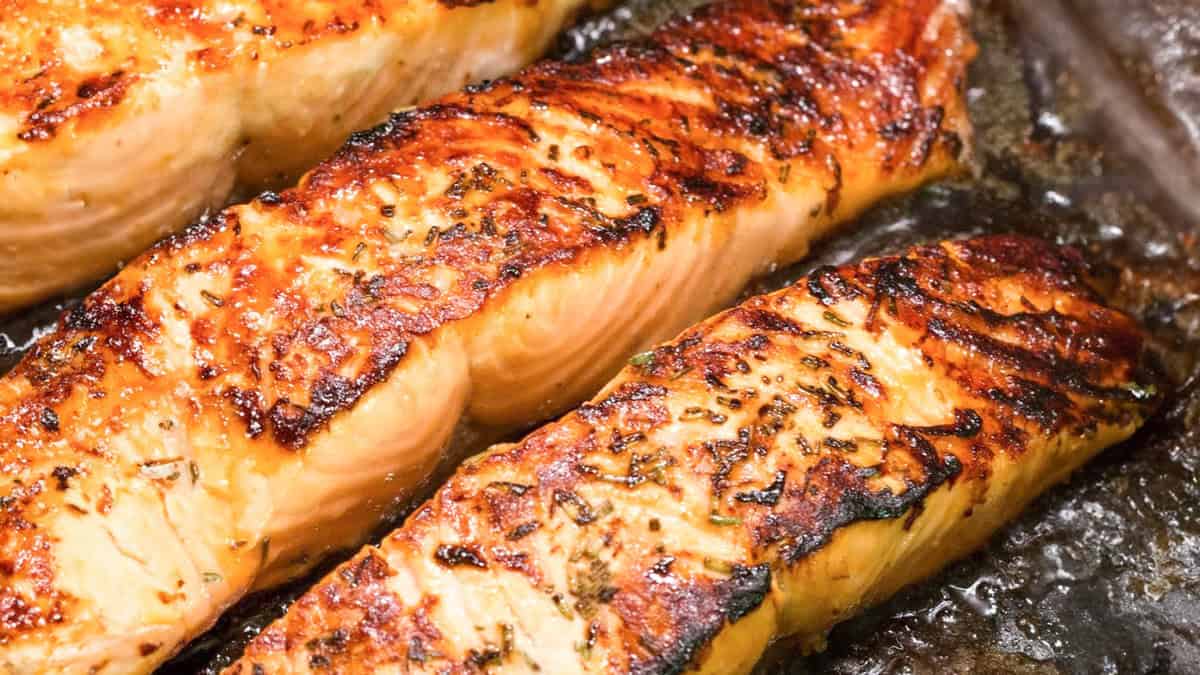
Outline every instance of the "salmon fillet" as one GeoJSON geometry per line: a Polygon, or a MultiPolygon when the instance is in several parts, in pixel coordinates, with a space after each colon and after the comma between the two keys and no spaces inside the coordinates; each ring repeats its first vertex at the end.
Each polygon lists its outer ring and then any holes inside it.
{"type": "Polygon", "coordinates": [[[580,64],[548,63],[400,115],[352,140],[293,189],[232,208],[147,252],[65,317],[0,384],[0,453],[4,520],[0,526],[0,671],[129,672],[146,671],[169,656],[248,591],[294,578],[334,549],[356,545],[442,462],[457,459],[446,447],[479,450],[506,432],[562,412],[597,391],[637,348],[665,338],[730,301],[751,276],[801,256],[813,239],[875,200],[955,169],[968,129],[962,102],[963,70],[972,49],[959,16],[940,1],[802,4],[754,0],[716,5],[672,23],[645,42],[614,47],[580,64]]]}
{"type": "Polygon", "coordinates": [[[771,641],[791,636],[806,649],[820,649],[830,626],[970,551],[1039,494],[1105,447],[1129,437],[1150,412],[1157,396],[1138,379],[1143,334],[1130,318],[1104,306],[1087,284],[1079,255],[1030,239],[997,237],[931,246],[842,268],[823,268],[781,292],[754,297],[635,359],[594,399],[555,423],[468,461],[404,526],[336,569],[255,639],[227,675],[282,673],[515,672],[736,673],[749,671],[771,641]]]}
{"type": "Polygon", "coordinates": [[[336,149],[351,132],[382,121],[390,110],[450,92],[470,81],[510,74],[537,57],[567,20],[588,3],[583,0],[383,0],[369,2],[270,0],[5,0],[0,11],[0,312],[107,275],[163,236],[181,229],[207,209],[223,206],[236,186],[257,190],[290,182],[336,149]]]}

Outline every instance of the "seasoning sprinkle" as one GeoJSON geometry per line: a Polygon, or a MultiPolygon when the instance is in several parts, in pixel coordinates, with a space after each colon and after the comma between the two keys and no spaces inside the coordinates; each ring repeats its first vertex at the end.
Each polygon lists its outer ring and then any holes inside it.
{"type": "Polygon", "coordinates": [[[733,565],[727,561],[705,556],[703,560],[703,566],[707,570],[727,575],[733,573],[733,565]]]}
{"type": "Polygon", "coordinates": [[[673,374],[670,379],[672,380],[676,380],[682,377],[692,371],[694,367],[690,366],[686,366],[673,374]]]}
{"type": "Polygon", "coordinates": [[[562,509],[573,522],[582,527],[592,523],[600,517],[587,501],[571,490],[557,489],[553,495],[555,505],[562,509]]]}
{"type": "Polygon", "coordinates": [[[831,448],[847,452],[856,452],[858,448],[857,444],[853,441],[828,437],[823,440],[824,445],[831,448]]]}
{"type": "Polygon", "coordinates": [[[641,367],[651,364],[655,359],[655,355],[653,351],[647,351],[636,354],[629,359],[629,364],[634,366],[641,367]]]}
{"type": "Polygon", "coordinates": [[[507,539],[510,541],[516,541],[521,539],[534,531],[540,527],[540,523],[536,521],[530,521],[513,528],[507,535],[507,539]]]}
{"type": "Polygon", "coordinates": [[[527,666],[534,672],[541,672],[541,667],[527,652],[523,651],[520,652],[527,666]]]}
{"type": "Polygon", "coordinates": [[[719,526],[730,526],[739,525],[743,522],[741,518],[736,516],[730,516],[719,514],[715,512],[709,514],[709,522],[719,526]]]}
{"type": "Polygon", "coordinates": [[[741,408],[742,403],[740,399],[731,397],[727,397],[718,395],[716,398],[717,403],[732,410],[736,410],[741,408]]]}
{"type": "Polygon", "coordinates": [[[829,366],[828,362],[818,357],[811,355],[807,355],[801,359],[801,363],[814,370],[818,370],[829,366]]]}
{"type": "Polygon", "coordinates": [[[800,448],[803,455],[810,455],[814,454],[814,450],[809,442],[802,436],[798,435],[796,438],[796,445],[800,448]]]}
{"type": "Polygon", "coordinates": [[[215,307],[221,308],[225,302],[219,297],[206,290],[201,290],[200,294],[204,299],[215,307]]]}
{"type": "Polygon", "coordinates": [[[574,614],[570,608],[566,603],[562,595],[560,594],[556,594],[552,596],[552,600],[560,613],[568,620],[574,620],[574,614]]]}
{"type": "Polygon", "coordinates": [[[503,623],[500,624],[501,636],[501,650],[504,655],[510,654],[514,643],[514,628],[509,624],[503,623]]]}
{"type": "Polygon", "coordinates": [[[139,473],[144,477],[157,480],[168,480],[172,481],[179,478],[180,474],[178,463],[182,461],[182,457],[175,457],[166,459],[152,460],[139,464],[139,473]]]}
{"type": "Polygon", "coordinates": [[[847,327],[851,325],[850,323],[831,310],[826,310],[823,314],[823,318],[828,321],[842,327],[847,327]]]}
{"type": "Polygon", "coordinates": [[[1145,401],[1153,399],[1157,394],[1157,387],[1153,384],[1143,385],[1137,382],[1131,382],[1121,385],[1121,389],[1127,391],[1136,401],[1145,401]]]}

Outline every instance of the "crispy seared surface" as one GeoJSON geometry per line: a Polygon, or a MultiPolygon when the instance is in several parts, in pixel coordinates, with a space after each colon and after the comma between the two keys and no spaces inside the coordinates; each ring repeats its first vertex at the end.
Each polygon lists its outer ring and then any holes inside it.
{"type": "Polygon", "coordinates": [[[954,170],[968,134],[960,93],[971,46],[957,15],[940,1],[802,5],[756,0],[716,5],[670,24],[644,43],[614,47],[576,65],[549,63],[406,113],[359,135],[290,190],[235,207],[152,249],[71,312],[0,384],[0,458],[5,490],[0,546],[0,666],[20,672],[39,669],[139,671],[162,661],[246,591],[293,577],[334,548],[357,544],[395,500],[426,479],[452,435],[484,437],[557,413],[595,391],[633,350],[668,336],[731,299],[750,277],[803,254],[811,240],[876,199],[954,170]]]}
{"type": "Polygon", "coordinates": [[[96,124],[109,110],[120,105],[130,87],[161,70],[163,61],[183,57],[201,71],[227,69],[236,61],[273,60],[289,49],[300,48],[330,36],[358,30],[365,25],[387,20],[395,9],[374,3],[340,2],[297,3],[245,1],[241,2],[105,1],[80,4],[60,1],[6,0],[0,10],[4,18],[0,33],[4,37],[0,54],[0,110],[19,118],[17,137],[6,141],[40,142],[54,138],[64,126],[96,124]]]}
{"type": "Polygon", "coordinates": [[[781,292],[753,298],[640,355],[590,403],[514,445],[502,445],[470,461],[397,531],[330,574],[253,642],[230,673],[318,672],[529,672],[730,673],[748,670],[771,639],[792,635],[817,648],[830,625],[969,550],[1033,497],[1105,446],[1125,438],[1143,421],[1157,398],[1138,380],[1143,334],[1130,318],[1106,307],[1086,283],[1086,270],[1077,253],[1030,239],[996,237],[937,245],[841,268],[824,268],[781,292]]]}
{"type": "Polygon", "coordinates": [[[368,2],[271,0],[151,0],[125,1],[5,0],[0,3],[0,261],[0,312],[106,275],[165,235],[176,232],[206,211],[224,206],[234,188],[253,191],[289,183],[336,149],[352,131],[380,122],[389,111],[442,95],[472,81],[510,74],[537,57],[564,23],[587,4],[584,0],[488,0],[464,3],[453,0],[373,0],[368,2]]]}
{"type": "Polygon", "coordinates": [[[201,0],[103,0],[82,5],[62,0],[4,0],[0,9],[0,111],[17,118],[17,134],[4,140],[4,146],[17,141],[28,143],[49,141],[62,132],[83,130],[88,125],[97,125],[124,101],[131,88],[162,77],[164,63],[181,58],[196,74],[213,73],[286,58],[291,50],[303,50],[326,40],[420,18],[424,12],[438,12],[447,23],[457,19],[448,9],[491,3],[438,0],[418,9],[405,7],[413,3],[333,0],[299,3],[284,0],[236,0],[230,3],[201,0]]]}

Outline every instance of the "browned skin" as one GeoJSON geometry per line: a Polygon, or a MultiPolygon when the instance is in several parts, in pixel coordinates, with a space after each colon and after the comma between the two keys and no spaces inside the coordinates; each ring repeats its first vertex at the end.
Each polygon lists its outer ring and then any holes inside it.
{"type": "MultiPolygon", "coordinates": [[[[810,214],[816,231],[864,206],[868,198],[954,169],[967,129],[960,93],[968,49],[958,21],[943,20],[940,33],[921,37],[937,1],[802,4],[751,0],[715,5],[667,26],[644,43],[614,47],[581,64],[545,63],[514,77],[445,98],[435,106],[395,115],[382,127],[358,135],[293,189],[233,208],[152,249],[69,313],[0,384],[0,469],[5,481],[0,528],[0,644],[33,644],[75,619],[78,600],[56,584],[56,542],[42,523],[78,508],[90,516],[109,513],[117,485],[150,499],[250,464],[265,475],[296,462],[338,416],[351,416],[357,403],[390,377],[417,345],[504,302],[513,289],[634,252],[673,256],[676,235],[708,231],[724,237],[734,221],[722,215],[752,210],[799,185],[821,185],[825,197],[810,214]],[[161,445],[158,430],[173,443],[184,437],[198,463],[180,474],[145,480],[147,463],[180,454],[161,445]],[[588,143],[561,147],[553,142],[573,124],[586,125],[588,143]],[[562,167],[567,157],[604,177],[600,187],[562,167]]],[[[253,570],[272,564],[265,541],[233,541],[220,562],[237,570],[238,593],[253,582],[253,570]]],[[[782,258],[802,253],[807,239],[796,237],[782,258]]],[[[528,423],[538,410],[496,424],[528,423]]],[[[652,408],[652,397],[619,404],[652,408]]],[[[235,482],[231,519],[241,508],[235,482]]],[[[161,655],[176,646],[148,644],[161,655]]]]}
{"type": "MultiPolygon", "coordinates": [[[[299,670],[357,673],[389,668],[449,673],[540,667],[543,672],[603,671],[636,673],[737,672],[757,657],[736,652],[767,644],[772,623],[754,623],[714,652],[711,642],[763,606],[771,617],[796,594],[838,594],[836,576],[815,589],[782,583],[836,542],[838,532],[871,520],[903,523],[898,536],[929,519],[948,521],[948,536],[972,525],[971,510],[930,514],[921,505],[944,486],[1021,505],[1033,496],[1011,486],[990,494],[992,473],[1042,451],[1056,437],[1082,448],[1126,437],[1149,413],[1156,395],[1137,382],[1143,334],[1129,317],[1106,307],[1085,281],[1085,267],[1077,253],[1025,238],[994,237],[933,246],[837,269],[826,268],[778,293],[755,297],[638,358],[597,399],[523,439],[472,460],[378,549],[369,547],[299,599],[286,616],[261,633],[231,672],[241,675],[299,670]],[[953,413],[945,424],[913,425],[926,385],[953,401],[953,413]],[[884,355],[920,355],[913,370],[846,345],[886,344],[884,355]],[[566,660],[541,643],[566,630],[581,647],[566,660]],[[497,587],[506,587],[513,604],[488,605],[497,587]],[[901,388],[881,383],[901,376],[901,388]]],[[[855,606],[821,619],[824,628],[855,606]]],[[[926,565],[902,558],[887,565],[926,565]]]]}

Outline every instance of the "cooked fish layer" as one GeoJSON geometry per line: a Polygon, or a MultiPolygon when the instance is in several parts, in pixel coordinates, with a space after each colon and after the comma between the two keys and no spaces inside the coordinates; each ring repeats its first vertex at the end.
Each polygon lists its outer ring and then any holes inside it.
{"type": "Polygon", "coordinates": [[[64,0],[9,0],[0,14],[0,312],[106,275],[168,233],[179,230],[207,209],[223,206],[236,185],[257,190],[290,181],[335,150],[350,132],[381,121],[392,109],[447,93],[471,81],[512,73],[535,58],[585,0],[384,0],[380,2],[221,0],[106,0],[81,4],[64,0]]]}
{"type": "Polygon", "coordinates": [[[959,17],[939,1],[805,4],[755,0],[716,5],[670,24],[645,43],[615,47],[579,64],[551,63],[401,115],[352,141],[292,190],[235,207],[151,250],[73,310],[0,385],[0,446],[5,494],[0,561],[0,671],[61,670],[131,672],[158,664],[248,590],[293,578],[333,548],[357,545],[396,499],[427,479],[454,433],[479,450],[484,439],[564,410],[597,391],[635,349],[662,339],[727,302],[755,274],[801,255],[813,238],[873,200],[954,169],[967,129],[959,90],[970,48],[959,17]]]}
{"type": "Polygon", "coordinates": [[[398,530],[335,570],[258,637],[228,673],[546,672],[747,673],[771,641],[792,635],[809,649],[819,649],[830,626],[971,550],[1038,494],[1102,449],[1129,436],[1145,418],[1155,397],[1136,377],[1143,334],[1128,317],[1105,307],[1086,284],[1079,256],[1034,240],[1001,237],[937,245],[837,269],[824,268],[779,293],[756,297],[641,355],[590,403],[514,444],[498,446],[469,462],[398,530]]]}

